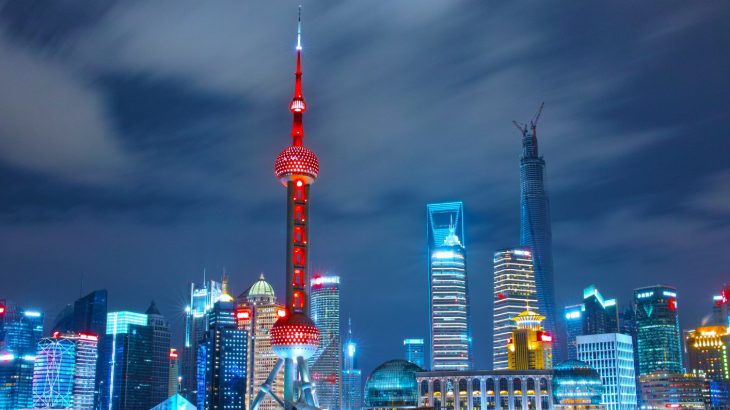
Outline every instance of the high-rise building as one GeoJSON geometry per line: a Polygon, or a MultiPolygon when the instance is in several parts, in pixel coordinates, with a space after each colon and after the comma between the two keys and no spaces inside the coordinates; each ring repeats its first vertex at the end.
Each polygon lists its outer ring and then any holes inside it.
{"type": "Polygon", "coordinates": [[[677,292],[675,288],[661,285],[634,289],[635,320],[637,332],[636,346],[638,350],[639,368],[639,375],[645,375],[657,371],[663,371],[673,373],[683,373],[682,359],[681,336],[677,311],[677,292]]]}
{"type": "Polygon", "coordinates": [[[704,377],[699,375],[689,374],[675,373],[663,371],[657,371],[644,375],[640,375],[641,401],[642,409],[665,409],[669,408],[686,409],[706,409],[705,404],[705,398],[709,396],[706,383],[704,377]]]}
{"type": "Polygon", "coordinates": [[[215,303],[212,310],[208,312],[209,324],[209,331],[199,346],[198,361],[198,371],[197,408],[206,410],[225,409],[243,409],[245,404],[247,360],[248,351],[247,344],[248,336],[247,331],[237,329],[235,314],[235,303],[231,297],[221,297],[221,300],[215,303]]]}
{"type": "MultiPolygon", "coordinates": [[[[258,280],[237,297],[236,318],[239,330],[244,330],[248,332],[248,389],[246,397],[246,408],[250,408],[250,404],[261,385],[265,382],[269,374],[274,367],[278,359],[272,348],[270,331],[280,314],[284,313],[284,306],[277,304],[273,287],[266,281],[262,273],[258,280]]],[[[268,396],[261,401],[259,410],[273,410],[279,407],[274,399],[268,396]]],[[[283,374],[278,374],[271,386],[271,390],[277,394],[281,393],[283,386],[283,374]]]]}
{"type": "Polygon", "coordinates": [[[153,300],[146,312],[148,320],[147,326],[151,328],[152,332],[152,355],[148,358],[151,362],[151,372],[150,376],[152,387],[151,395],[150,399],[155,403],[160,403],[169,397],[170,357],[171,335],[168,323],[162,315],[153,300]]]}
{"type": "Polygon", "coordinates": [[[98,290],[92,292],[85,296],[75,301],[73,313],[73,331],[78,332],[89,332],[98,335],[104,335],[106,329],[107,311],[107,298],[108,300],[107,290],[98,290]]]}
{"type": "Polygon", "coordinates": [[[3,308],[2,329],[0,329],[0,353],[13,353],[19,356],[28,355],[26,354],[35,355],[37,348],[37,344],[43,334],[43,323],[44,317],[43,313],[37,310],[23,309],[17,307],[11,304],[5,304],[3,308]]]}
{"type": "Polygon", "coordinates": [[[343,346],[344,364],[342,374],[342,410],[361,410],[363,406],[362,385],[362,373],[357,364],[358,354],[357,343],[353,340],[351,321],[348,319],[348,337],[343,346]]]}
{"type": "Polygon", "coordinates": [[[588,363],[590,367],[597,370],[602,380],[603,390],[601,403],[605,406],[605,410],[637,410],[637,398],[632,340],[630,336],[617,333],[600,334],[582,335],[577,336],[577,352],[578,360],[588,363]]]}
{"type": "Polygon", "coordinates": [[[35,355],[26,354],[21,356],[15,353],[10,353],[4,352],[0,354],[0,410],[11,410],[27,408],[31,408],[33,404],[32,396],[33,374],[35,355]]]}
{"type": "Polygon", "coordinates": [[[148,325],[148,315],[126,311],[108,312],[106,333],[107,337],[103,338],[100,353],[106,369],[100,384],[101,408],[105,410],[131,410],[151,408],[157,404],[152,398],[153,389],[151,376],[154,366],[152,361],[154,329],[148,325]]]}
{"type": "Polygon", "coordinates": [[[33,375],[33,408],[50,408],[54,409],[71,408],[81,410],[90,410],[95,409],[96,370],[98,347],[98,336],[91,333],[63,333],[56,331],[51,338],[44,338],[39,340],[33,375]]]}
{"type": "Polygon", "coordinates": [[[730,327],[730,285],[725,284],[720,294],[713,297],[713,324],[730,327]]]}
{"type": "Polygon", "coordinates": [[[537,306],[537,296],[532,258],[532,254],[528,248],[510,248],[496,251],[493,258],[494,268],[493,351],[493,369],[500,370],[508,368],[507,351],[507,341],[510,337],[512,331],[515,327],[515,323],[512,319],[520,314],[526,306],[537,306]]]}
{"type": "Polygon", "coordinates": [[[565,341],[567,345],[568,360],[577,360],[577,336],[584,335],[591,335],[613,333],[619,333],[619,323],[617,303],[615,299],[605,299],[593,284],[583,290],[583,302],[576,305],[566,306],[564,310],[566,336],[565,341]]]}
{"type": "Polygon", "coordinates": [[[730,328],[723,326],[715,325],[717,326],[703,326],[691,331],[685,341],[686,350],[688,358],[688,371],[699,374],[703,374],[710,379],[720,381],[730,381],[730,361],[728,357],[730,349],[730,328]]]}
{"type": "Polygon", "coordinates": [[[417,365],[421,368],[425,368],[425,356],[424,339],[418,339],[410,338],[403,340],[405,359],[406,360],[417,365]]]}
{"type": "Polygon", "coordinates": [[[466,246],[464,232],[463,202],[451,202],[449,203],[436,203],[427,205],[427,230],[429,281],[430,335],[430,365],[432,371],[449,370],[471,370],[472,342],[471,338],[466,259],[466,246]]]}
{"type": "Polygon", "coordinates": [[[37,344],[43,333],[43,315],[41,311],[22,309],[10,303],[0,300],[0,409],[14,409],[32,406],[32,381],[34,360],[37,349],[37,344]]]}
{"type": "Polygon", "coordinates": [[[320,407],[324,409],[341,409],[342,382],[342,347],[340,333],[340,293],[339,288],[340,280],[339,276],[331,275],[316,275],[311,279],[310,288],[310,316],[320,331],[320,346],[316,353],[309,359],[309,369],[316,385],[320,407]]]}
{"type": "Polygon", "coordinates": [[[220,298],[222,293],[222,284],[214,280],[206,280],[205,276],[201,284],[191,282],[189,295],[190,301],[185,310],[185,342],[182,349],[181,366],[181,393],[188,401],[195,402],[197,398],[197,360],[198,344],[204,337],[208,329],[208,322],[207,313],[220,298]]]}
{"type": "Polygon", "coordinates": [[[169,370],[168,377],[167,390],[168,398],[173,396],[179,393],[179,354],[175,348],[171,348],[169,354],[169,370]]]}
{"type": "Polygon", "coordinates": [[[525,124],[519,127],[522,133],[522,153],[520,161],[520,186],[521,190],[520,201],[520,245],[529,248],[532,252],[538,303],[537,310],[546,317],[544,329],[555,333],[557,320],[554,301],[554,291],[551,221],[550,215],[549,198],[545,185],[545,161],[538,153],[538,142],[536,132],[539,113],[529,124],[525,124]]]}
{"type": "Polygon", "coordinates": [[[550,333],[542,329],[541,324],[545,317],[538,314],[528,309],[512,319],[516,322],[516,327],[512,331],[510,339],[507,341],[508,351],[508,370],[530,370],[534,369],[539,370],[552,368],[552,344],[553,338],[550,333]]]}

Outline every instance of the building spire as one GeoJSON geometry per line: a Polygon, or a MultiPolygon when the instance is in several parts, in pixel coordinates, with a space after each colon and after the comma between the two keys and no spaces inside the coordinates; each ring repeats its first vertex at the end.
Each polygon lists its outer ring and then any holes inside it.
{"type": "Polygon", "coordinates": [[[301,4],[299,7],[299,13],[297,33],[297,44],[296,48],[297,52],[296,61],[295,86],[294,95],[290,105],[290,110],[293,114],[293,123],[291,136],[292,136],[293,141],[292,145],[297,146],[303,145],[302,140],[304,136],[303,125],[303,114],[306,110],[306,104],[303,96],[301,78],[302,78],[301,61],[301,53],[302,49],[301,44],[301,4]]]}

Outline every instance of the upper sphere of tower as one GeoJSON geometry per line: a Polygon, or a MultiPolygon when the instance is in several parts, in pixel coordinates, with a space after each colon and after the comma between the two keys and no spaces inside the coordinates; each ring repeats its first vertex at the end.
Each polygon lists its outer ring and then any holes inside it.
{"type": "Polygon", "coordinates": [[[308,184],[313,183],[317,177],[319,172],[319,162],[317,157],[311,149],[302,145],[293,145],[285,148],[277,157],[274,164],[274,170],[277,177],[285,186],[288,181],[301,180],[308,184]]]}
{"type": "Polygon", "coordinates": [[[274,324],[270,330],[272,349],[278,357],[294,359],[302,356],[305,360],[311,357],[316,351],[320,343],[320,332],[312,320],[306,315],[302,313],[291,313],[284,317],[280,317],[274,324]]]}

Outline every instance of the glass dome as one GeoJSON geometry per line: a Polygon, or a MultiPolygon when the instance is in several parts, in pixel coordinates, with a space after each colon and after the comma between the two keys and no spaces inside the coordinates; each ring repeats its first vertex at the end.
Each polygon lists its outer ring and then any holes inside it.
{"type": "Polygon", "coordinates": [[[597,371],[584,362],[576,360],[569,360],[554,366],[554,374],[552,382],[554,399],[560,404],[597,405],[601,403],[603,388],[600,376],[597,371]]]}
{"type": "Polygon", "coordinates": [[[415,373],[423,370],[418,366],[410,362],[403,360],[390,360],[380,365],[371,373],[366,382],[365,387],[365,408],[413,408],[417,407],[418,397],[418,387],[415,373]]]}

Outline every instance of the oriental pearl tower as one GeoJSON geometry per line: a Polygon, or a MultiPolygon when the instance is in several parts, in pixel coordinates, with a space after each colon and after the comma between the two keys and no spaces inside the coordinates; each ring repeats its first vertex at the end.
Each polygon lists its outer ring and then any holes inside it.
{"type": "Polygon", "coordinates": [[[301,81],[301,7],[300,5],[297,35],[295,84],[294,95],[289,107],[293,115],[292,144],[284,149],[277,157],[274,164],[274,170],[278,179],[287,189],[286,292],[286,308],[279,313],[279,317],[271,329],[271,342],[273,351],[279,358],[267,379],[261,386],[251,406],[251,410],[256,410],[264,396],[268,394],[286,410],[301,409],[310,409],[318,407],[315,391],[305,361],[316,352],[320,342],[320,332],[308,315],[308,298],[306,287],[308,272],[308,222],[310,185],[316,180],[319,170],[318,160],[313,151],[303,145],[303,114],[306,110],[301,81]],[[284,366],[284,398],[279,398],[270,387],[284,366]]]}

